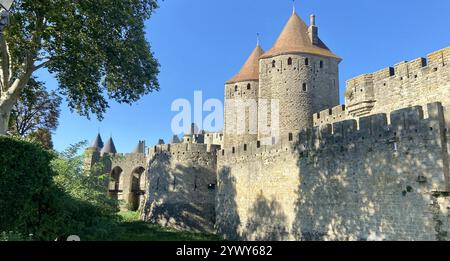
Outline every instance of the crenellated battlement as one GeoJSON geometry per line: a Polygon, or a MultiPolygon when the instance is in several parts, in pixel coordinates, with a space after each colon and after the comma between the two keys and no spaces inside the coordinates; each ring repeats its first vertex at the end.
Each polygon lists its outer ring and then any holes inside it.
{"type": "Polygon", "coordinates": [[[148,154],[150,158],[155,155],[159,154],[176,155],[183,154],[181,155],[192,154],[208,154],[215,155],[218,149],[220,149],[220,145],[203,144],[187,143],[181,143],[177,144],[171,144],[157,145],[153,147],[148,149],[148,154]]]}
{"type": "Polygon", "coordinates": [[[332,124],[343,119],[347,119],[358,118],[372,114],[381,113],[388,113],[397,109],[415,104],[425,105],[431,102],[441,102],[446,106],[450,105],[450,100],[446,98],[450,87],[448,83],[450,79],[450,46],[438,51],[428,54],[426,58],[421,57],[411,61],[404,61],[396,64],[392,67],[384,68],[373,73],[364,74],[351,79],[346,82],[345,102],[345,106],[339,106],[318,112],[313,115],[313,125],[318,126],[322,124],[332,124]],[[339,108],[345,108],[345,112],[339,108]]]}
{"type": "Polygon", "coordinates": [[[450,46],[448,47],[434,52],[427,55],[427,58],[420,57],[411,61],[403,61],[394,65],[393,67],[387,67],[373,73],[365,74],[358,76],[347,81],[346,84],[347,89],[357,86],[364,86],[368,84],[375,84],[379,82],[387,81],[402,77],[418,79],[419,77],[426,76],[425,74],[430,73],[438,72],[440,67],[444,67],[450,64],[450,46]]]}
{"type": "Polygon", "coordinates": [[[247,161],[251,158],[261,156],[268,155],[272,156],[284,152],[291,152],[301,153],[310,151],[334,150],[339,151],[338,147],[360,144],[368,144],[380,142],[385,143],[392,143],[406,141],[410,141],[418,138],[423,139],[438,139],[442,133],[445,127],[443,106],[439,103],[432,103],[427,105],[428,118],[424,118],[424,109],[420,106],[410,107],[392,112],[389,116],[390,120],[389,126],[387,114],[378,114],[372,115],[355,120],[346,120],[303,130],[295,134],[289,134],[288,137],[283,137],[273,145],[262,145],[259,141],[245,144],[225,150],[221,150],[218,154],[219,160],[226,162],[241,161],[247,161]]]}
{"type": "Polygon", "coordinates": [[[325,110],[324,110],[313,115],[313,124],[314,126],[318,126],[324,124],[331,124],[335,122],[345,120],[346,118],[346,106],[344,105],[339,105],[332,108],[325,110]]]}

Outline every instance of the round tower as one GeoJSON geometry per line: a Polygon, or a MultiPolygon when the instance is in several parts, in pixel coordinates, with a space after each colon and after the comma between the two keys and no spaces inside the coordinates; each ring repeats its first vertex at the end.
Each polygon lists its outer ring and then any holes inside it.
{"type": "Polygon", "coordinates": [[[94,165],[100,161],[101,155],[101,150],[103,149],[104,145],[103,141],[99,132],[98,134],[89,147],[85,150],[84,159],[84,169],[86,172],[90,172],[94,166],[94,165]]]}
{"type": "Polygon", "coordinates": [[[259,77],[259,58],[264,52],[258,41],[257,45],[237,75],[236,75],[225,83],[225,96],[224,147],[227,148],[244,144],[257,140],[258,129],[257,125],[258,119],[258,99],[259,77]]]}
{"type": "Polygon", "coordinates": [[[341,60],[338,56],[331,52],[318,36],[318,29],[315,24],[315,16],[311,16],[311,24],[309,28],[294,11],[273,47],[260,57],[260,71],[259,80],[260,88],[258,97],[261,104],[259,108],[260,112],[258,122],[258,139],[277,137],[288,137],[289,133],[298,133],[301,129],[312,127],[313,121],[313,114],[322,110],[339,105],[339,83],[338,66],[341,60]],[[272,105],[278,104],[279,113],[272,113],[272,105]],[[272,123],[272,119],[278,121],[272,123]],[[278,131],[273,129],[278,127],[278,131]]]}

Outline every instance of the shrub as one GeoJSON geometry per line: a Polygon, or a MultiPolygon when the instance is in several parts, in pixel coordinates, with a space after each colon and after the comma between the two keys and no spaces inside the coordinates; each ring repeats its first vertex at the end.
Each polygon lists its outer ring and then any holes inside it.
{"type": "Polygon", "coordinates": [[[41,145],[13,137],[0,136],[0,240],[28,240],[23,235],[33,234],[33,239],[46,240],[64,239],[69,235],[75,234],[87,239],[91,238],[106,239],[112,232],[109,225],[114,223],[120,218],[116,215],[118,211],[117,202],[107,198],[104,176],[100,175],[84,175],[83,170],[83,157],[76,154],[81,147],[83,143],[72,146],[64,152],[59,154],[45,150],[41,145]]]}
{"type": "Polygon", "coordinates": [[[7,231],[9,232],[1,232],[0,235],[0,241],[32,241],[33,239],[33,235],[31,234],[27,236],[25,236],[20,233],[12,231],[7,231]]]}
{"type": "MultiPolygon", "coordinates": [[[[40,229],[46,227],[45,223],[54,218],[50,216],[57,211],[53,208],[56,204],[56,193],[57,189],[54,185],[53,180],[55,173],[50,166],[51,161],[55,155],[44,149],[39,144],[27,142],[18,138],[0,136],[0,231],[14,231],[21,234],[34,234],[39,237],[47,233],[40,229]]],[[[51,227],[48,232],[53,230],[51,227]]]]}
{"type": "MultiPolygon", "coordinates": [[[[117,213],[118,207],[117,201],[107,198],[106,175],[92,175],[83,171],[83,156],[77,154],[86,143],[82,142],[71,146],[65,151],[59,154],[52,162],[52,168],[57,174],[54,179],[56,184],[66,195],[62,208],[65,211],[61,213],[66,218],[70,218],[71,222],[65,229],[66,233],[77,234],[83,239],[83,237],[92,234],[97,234],[101,237],[107,237],[107,226],[118,219],[117,213]]],[[[102,169],[102,166],[96,166],[96,169],[102,169]]]]}

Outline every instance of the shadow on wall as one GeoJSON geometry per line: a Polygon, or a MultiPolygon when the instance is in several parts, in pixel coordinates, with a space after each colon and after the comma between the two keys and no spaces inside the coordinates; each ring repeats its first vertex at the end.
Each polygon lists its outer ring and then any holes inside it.
{"type": "Polygon", "coordinates": [[[287,229],[287,219],[280,205],[274,200],[269,200],[263,196],[262,191],[253,206],[248,212],[248,216],[247,225],[243,232],[243,238],[252,241],[277,241],[288,240],[289,236],[289,233],[287,229]]]}
{"type": "Polygon", "coordinates": [[[187,230],[199,232],[214,232],[215,214],[214,204],[215,198],[215,171],[208,168],[200,167],[197,163],[194,167],[191,163],[183,165],[179,164],[174,165],[170,155],[163,153],[154,155],[149,164],[149,196],[146,203],[145,210],[145,220],[150,222],[177,229],[187,230]]]}
{"type": "MultiPolygon", "coordinates": [[[[216,209],[217,214],[216,230],[218,234],[222,235],[228,240],[241,240],[258,241],[267,240],[274,241],[289,240],[289,231],[287,223],[287,218],[280,204],[274,199],[270,200],[265,197],[262,192],[258,195],[255,201],[251,204],[247,210],[239,212],[237,201],[236,177],[232,175],[232,171],[230,167],[223,167],[218,173],[218,179],[220,182],[218,185],[216,209]],[[243,215],[245,212],[245,223],[243,223],[240,214],[243,215]]],[[[247,207],[244,202],[249,199],[240,199],[243,207],[247,207]]]]}
{"type": "Polygon", "coordinates": [[[397,126],[388,126],[373,128],[369,135],[359,131],[345,134],[340,137],[323,137],[318,144],[311,143],[305,148],[304,143],[295,145],[298,151],[298,165],[300,170],[301,184],[299,188],[300,196],[296,204],[296,217],[292,229],[297,232],[297,239],[309,241],[322,240],[447,240],[448,217],[443,217],[440,211],[439,200],[446,197],[447,193],[440,193],[432,186],[436,179],[440,182],[446,168],[444,162],[449,160],[442,151],[446,151],[446,142],[443,130],[435,121],[423,121],[420,113],[415,122],[404,118],[403,123],[397,126]]]}
{"type": "Polygon", "coordinates": [[[219,235],[223,235],[227,240],[240,240],[241,236],[237,233],[241,223],[239,215],[237,208],[236,195],[236,179],[231,174],[231,169],[228,167],[224,167],[218,171],[218,181],[219,181],[217,189],[216,206],[216,213],[220,213],[216,218],[216,230],[219,235]]]}

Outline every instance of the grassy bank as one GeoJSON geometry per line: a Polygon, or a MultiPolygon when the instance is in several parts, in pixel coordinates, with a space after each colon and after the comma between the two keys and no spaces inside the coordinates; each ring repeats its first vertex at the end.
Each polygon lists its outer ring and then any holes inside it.
{"type": "Polygon", "coordinates": [[[218,241],[222,240],[220,237],[210,234],[186,232],[166,228],[156,225],[147,223],[139,220],[139,214],[136,212],[121,212],[122,221],[117,226],[117,233],[112,240],[117,241],[218,241]]]}

